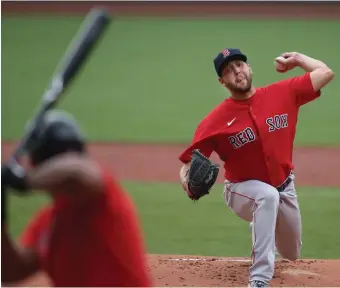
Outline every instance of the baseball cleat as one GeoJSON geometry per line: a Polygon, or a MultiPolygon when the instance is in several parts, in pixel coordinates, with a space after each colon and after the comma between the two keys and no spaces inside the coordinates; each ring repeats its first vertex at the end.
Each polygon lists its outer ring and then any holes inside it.
{"type": "Polygon", "coordinates": [[[268,287],[268,284],[262,281],[256,280],[249,282],[248,287],[268,287]]]}

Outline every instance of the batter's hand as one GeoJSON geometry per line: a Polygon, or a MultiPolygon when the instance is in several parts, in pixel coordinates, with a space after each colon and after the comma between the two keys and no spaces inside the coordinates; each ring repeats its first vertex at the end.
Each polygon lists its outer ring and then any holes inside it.
{"type": "Polygon", "coordinates": [[[6,187],[10,187],[14,189],[19,192],[26,192],[30,189],[26,180],[26,172],[22,166],[17,163],[18,162],[12,161],[11,165],[7,164],[2,164],[2,174],[1,176],[2,184],[6,186],[6,187]]]}
{"type": "Polygon", "coordinates": [[[282,73],[286,73],[286,72],[291,70],[298,66],[298,64],[297,57],[299,53],[295,52],[287,52],[280,55],[280,56],[275,59],[276,69],[278,72],[282,73]]]}

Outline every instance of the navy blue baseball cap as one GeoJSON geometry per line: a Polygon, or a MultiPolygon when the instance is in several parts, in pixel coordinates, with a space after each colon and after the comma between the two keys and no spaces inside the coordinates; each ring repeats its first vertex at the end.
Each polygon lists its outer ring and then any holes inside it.
{"type": "Polygon", "coordinates": [[[228,62],[235,60],[241,60],[245,62],[247,62],[247,58],[239,49],[231,48],[225,48],[215,57],[214,62],[216,72],[219,77],[221,77],[222,69],[228,62]]]}

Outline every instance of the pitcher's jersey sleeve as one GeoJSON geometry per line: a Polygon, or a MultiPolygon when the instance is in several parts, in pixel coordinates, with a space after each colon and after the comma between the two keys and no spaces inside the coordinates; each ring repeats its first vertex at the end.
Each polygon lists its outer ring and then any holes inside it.
{"type": "Polygon", "coordinates": [[[314,91],[310,75],[310,72],[308,72],[303,75],[294,77],[288,79],[288,83],[293,97],[295,97],[296,105],[299,107],[312,101],[317,98],[321,95],[321,91],[314,91]]]}
{"type": "Polygon", "coordinates": [[[197,127],[192,140],[191,145],[179,156],[180,162],[187,163],[191,161],[192,150],[199,149],[202,154],[208,158],[209,158],[216,147],[216,135],[224,132],[226,125],[228,117],[230,110],[227,103],[228,103],[227,99],[226,99],[218,105],[201,121],[197,127]]]}
{"type": "Polygon", "coordinates": [[[180,161],[184,162],[182,163],[187,163],[191,161],[192,150],[199,149],[201,153],[205,156],[209,158],[214,150],[215,146],[215,141],[212,137],[208,137],[213,133],[213,130],[208,126],[206,121],[202,121],[198,126],[196,130],[192,141],[190,145],[179,157],[180,161]]]}
{"type": "Polygon", "coordinates": [[[192,150],[199,149],[202,154],[208,158],[209,158],[214,150],[214,143],[212,139],[206,139],[208,140],[204,140],[197,142],[193,142],[179,157],[180,161],[184,162],[182,163],[187,163],[191,161],[192,150]]]}

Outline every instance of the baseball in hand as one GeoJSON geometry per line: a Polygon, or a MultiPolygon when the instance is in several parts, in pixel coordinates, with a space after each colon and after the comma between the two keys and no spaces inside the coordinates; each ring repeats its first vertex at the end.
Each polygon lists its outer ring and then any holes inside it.
{"type": "Polygon", "coordinates": [[[274,62],[276,71],[281,72],[281,73],[286,71],[287,69],[287,64],[286,66],[287,59],[281,56],[278,57],[274,59],[276,60],[274,62]]]}

